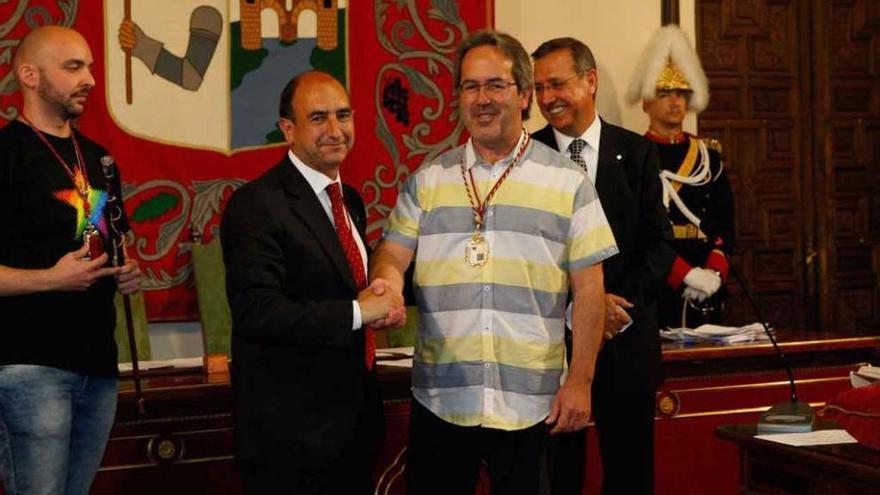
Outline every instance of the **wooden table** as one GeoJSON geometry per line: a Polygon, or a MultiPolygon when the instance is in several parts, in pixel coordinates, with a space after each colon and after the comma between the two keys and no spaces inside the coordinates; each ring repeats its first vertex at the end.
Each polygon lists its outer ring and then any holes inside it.
{"type": "MultiPolygon", "coordinates": [[[[732,346],[699,345],[693,346],[665,345],[663,351],[665,382],[657,393],[655,474],[657,494],[732,495],[739,492],[740,455],[736,446],[715,436],[718,425],[756,422],[761,411],[788,397],[788,383],[769,342],[732,346]]],[[[117,417],[104,459],[91,493],[95,494],[242,493],[241,482],[235,470],[232,449],[231,393],[228,377],[218,376],[209,379],[198,369],[153,374],[144,381],[147,415],[137,415],[130,379],[121,380],[117,417]]],[[[843,337],[824,334],[779,332],[779,341],[793,363],[800,399],[817,406],[848,387],[848,372],[867,362],[879,363],[880,336],[843,337]]],[[[374,470],[380,483],[378,494],[403,495],[402,472],[406,457],[400,455],[407,443],[409,419],[409,369],[378,367],[385,405],[386,442],[374,470]]],[[[587,493],[596,495],[602,478],[595,432],[591,425],[588,429],[587,493]]]]}
{"type": "MultiPolygon", "coordinates": [[[[716,430],[717,437],[733,442],[739,447],[741,460],[741,489],[744,494],[793,494],[875,495],[880,493],[880,451],[870,449],[859,444],[849,444],[794,447],[755,438],[756,427],[754,423],[722,426],[716,430]]],[[[837,427],[832,424],[824,424],[824,428],[837,427]]]]}
{"type": "MultiPolygon", "coordinates": [[[[666,379],[657,392],[655,434],[655,482],[657,495],[734,495],[739,493],[740,460],[736,446],[715,437],[715,428],[727,424],[757,422],[761,411],[790,397],[787,378],[770,342],[726,346],[704,344],[685,346],[667,343],[663,347],[664,372],[666,379]]],[[[777,337],[781,347],[791,361],[800,400],[818,407],[841,391],[850,388],[848,373],[864,363],[880,364],[880,336],[846,336],[816,333],[778,331],[777,337]]],[[[601,469],[595,431],[591,427],[588,431],[587,494],[598,494],[601,481],[601,469]]]]}
{"type": "MultiPolygon", "coordinates": [[[[702,495],[711,489],[713,495],[732,495],[739,492],[739,458],[736,446],[715,437],[714,430],[721,424],[755,422],[762,410],[788,397],[788,383],[769,342],[731,346],[701,345],[689,346],[665,345],[663,351],[665,382],[657,393],[656,453],[655,467],[657,494],[702,495]]],[[[240,493],[240,481],[233,468],[229,378],[216,377],[211,381],[198,371],[181,374],[167,374],[146,380],[145,391],[148,413],[146,419],[136,415],[130,383],[123,381],[116,424],[93,493],[184,493],[193,486],[198,489],[188,493],[240,493]]],[[[848,386],[848,372],[867,362],[879,363],[880,336],[846,337],[812,333],[779,332],[780,344],[792,362],[801,400],[817,406],[848,386]]],[[[380,485],[378,494],[403,495],[402,479],[409,422],[409,370],[379,366],[380,378],[385,404],[386,442],[374,470],[380,485]]],[[[587,494],[598,494],[602,474],[593,426],[588,429],[587,494]]]]}
{"type": "MultiPolygon", "coordinates": [[[[132,382],[121,380],[117,416],[102,464],[92,489],[92,494],[100,494],[213,493],[234,494],[243,493],[243,485],[235,467],[233,454],[231,389],[228,375],[207,376],[199,369],[148,373],[143,383],[146,414],[141,416],[137,411],[132,382]]],[[[386,438],[390,446],[383,449],[375,470],[377,477],[394,465],[394,458],[406,443],[409,406],[409,369],[379,367],[386,417],[386,438]]]]}

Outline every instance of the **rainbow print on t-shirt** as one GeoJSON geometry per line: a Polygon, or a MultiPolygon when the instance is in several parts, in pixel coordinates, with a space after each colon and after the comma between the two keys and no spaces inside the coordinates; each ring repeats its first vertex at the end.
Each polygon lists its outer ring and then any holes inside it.
{"type": "Polygon", "coordinates": [[[106,238],[108,234],[104,213],[104,209],[107,198],[107,193],[99,189],[91,188],[89,192],[90,215],[88,219],[85,218],[84,205],[81,197],[75,189],[68,189],[57,191],[53,193],[54,197],[70,206],[76,211],[77,215],[74,236],[75,240],[80,240],[87,224],[87,220],[97,227],[98,229],[106,238]]]}

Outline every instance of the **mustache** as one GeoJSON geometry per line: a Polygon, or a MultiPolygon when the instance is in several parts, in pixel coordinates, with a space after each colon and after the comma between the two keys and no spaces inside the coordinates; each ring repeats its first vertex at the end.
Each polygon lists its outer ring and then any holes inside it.
{"type": "Polygon", "coordinates": [[[499,106],[493,103],[490,103],[482,105],[478,105],[471,109],[469,113],[473,118],[481,114],[490,113],[488,114],[496,115],[501,112],[499,106]]]}

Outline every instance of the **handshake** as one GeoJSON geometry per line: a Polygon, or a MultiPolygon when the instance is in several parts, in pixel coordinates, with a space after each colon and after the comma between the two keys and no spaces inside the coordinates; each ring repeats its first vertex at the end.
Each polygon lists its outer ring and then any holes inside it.
{"type": "Polygon", "coordinates": [[[695,267],[688,272],[683,281],[686,285],[683,292],[682,297],[700,304],[717,292],[721,286],[722,282],[719,273],[713,270],[697,267],[695,267]]]}
{"type": "Polygon", "coordinates": [[[387,327],[400,328],[406,323],[406,310],[401,289],[395,289],[386,279],[378,278],[358,294],[357,301],[361,311],[362,324],[378,329],[387,327]]]}

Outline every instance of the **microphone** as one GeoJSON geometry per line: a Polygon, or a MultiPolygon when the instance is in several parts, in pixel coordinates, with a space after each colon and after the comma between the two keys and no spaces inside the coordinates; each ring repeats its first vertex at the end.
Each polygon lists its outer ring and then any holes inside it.
{"type": "Polygon", "coordinates": [[[720,248],[729,265],[729,271],[737,281],[751,309],[755,314],[785,369],[790,387],[790,397],[788,401],[775,404],[761,415],[757,427],[757,434],[807,432],[814,430],[815,412],[809,404],[798,401],[795,382],[790,362],[783,351],[778,345],[773,333],[768,326],[743,279],[735,268],[731,257],[720,248]]]}

